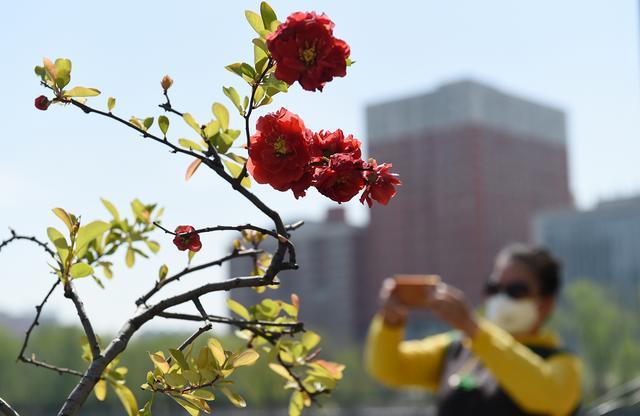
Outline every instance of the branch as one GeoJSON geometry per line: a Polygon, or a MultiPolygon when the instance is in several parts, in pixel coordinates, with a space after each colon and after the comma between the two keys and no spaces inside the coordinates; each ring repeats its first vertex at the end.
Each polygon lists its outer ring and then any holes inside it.
{"type": "Polygon", "coordinates": [[[182,277],[188,274],[214,266],[218,266],[227,261],[236,258],[254,255],[257,254],[262,253],[262,250],[247,249],[249,250],[235,251],[228,255],[219,259],[190,268],[188,267],[176,274],[162,281],[157,281],[154,287],[136,301],[136,306],[139,306],[143,304],[163,287],[172,282],[178,280],[182,277]]]}
{"type": "Polygon", "coordinates": [[[164,90],[164,95],[166,99],[166,102],[158,105],[161,108],[165,110],[165,112],[171,112],[181,117],[183,117],[183,113],[178,111],[174,109],[173,108],[170,101],[167,90],[164,90]]]}
{"type": "MultiPolygon", "coordinates": [[[[304,332],[304,327],[303,322],[292,322],[288,323],[257,320],[245,320],[213,315],[207,315],[207,320],[211,322],[220,323],[231,325],[244,329],[250,326],[279,327],[289,328],[291,332],[285,332],[287,333],[304,332]]],[[[186,314],[181,313],[161,312],[157,316],[162,318],[171,319],[191,321],[201,321],[205,320],[202,316],[186,314]]]]}
{"type": "Polygon", "coordinates": [[[15,241],[20,240],[26,240],[31,241],[42,247],[51,257],[55,257],[55,253],[49,248],[47,243],[41,241],[34,236],[29,236],[19,235],[12,229],[10,229],[11,237],[1,242],[0,243],[0,251],[6,246],[15,241]]]}
{"type": "Polygon", "coordinates": [[[90,321],[87,315],[83,304],[74,288],[74,287],[71,281],[65,283],[64,288],[64,296],[72,300],[76,308],[76,310],[91,348],[93,360],[97,359],[101,354],[100,347],[96,336],[90,321]]]}
{"type": "Polygon", "coordinates": [[[0,397],[0,413],[5,416],[20,416],[18,412],[13,409],[9,404],[0,397]]]}

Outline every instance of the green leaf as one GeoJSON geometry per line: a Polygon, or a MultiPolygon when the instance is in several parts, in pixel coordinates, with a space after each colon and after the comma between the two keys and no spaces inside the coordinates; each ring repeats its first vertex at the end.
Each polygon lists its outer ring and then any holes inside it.
{"type": "Polygon", "coordinates": [[[115,206],[109,201],[104,198],[100,198],[103,204],[113,217],[116,222],[120,222],[120,218],[119,213],[115,206]]]}
{"type": "Polygon", "coordinates": [[[86,277],[94,273],[94,272],[93,268],[89,265],[85,263],[77,263],[73,265],[72,265],[69,271],[69,275],[73,278],[79,278],[86,277]]]}
{"type": "Polygon", "coordinates": [[[116,102],[116,99],[113,97],[109,97],[108,100],[107,104],[108,108],[108,111],[111,112],[115,106],[116,102]]]}
{"type": "Polygon", "coordinates": [[[61,89],[65,87],[70,82],[71,76],[70,76],[72,65],[71,61],[68,59],[64,59],[60,58],[55,61],[56,74],[55,81],[57,86],[61,89]]]}
{"type": "Polygon", "coordinates": [[[173,396],[169,396],[171,397],[181,406],[188,412],[190,416],[199,416],[200,412],[199,408],[193,404],[185,400],[178,397],[173,396]]]}
{"type": "Polygon", "coordinates": [[[56,248],[59,255],[62,263],[65,263],[69,253],[69,247],[68,243],[63,235],[56,229],[52,227],[47,227],[47,234],[50,240],[56,248]]]}
{"type": "Polygon", "coordinates": [[[222,129],[224,130],[228,129],[229,125],[229,113],[226,107],[219,103],[215,102],[212,106],[212,111],[216,118],[219,122],[222,129]]]}
{"type": "Polygon", "coordinates": [[[78,233],[76,239],[76,253],[83,253],[87,247],[91,242],[104,234],[110,228],[110,224],[103,221],[98,220],[90,223],[85,226],[79,228],[78,233]]]}
{"type": "Polygon", "coordinates": [[[246,9],[245,14],[246,18],[252,28],[253,28],[260,36],[265,29],[265,27],[263,21],[261,17],[261,16],[256,13],[246,9]]]}
{"type": "Polygon", "coordinates": [[[289,416],[300,416],[304,407],[304,400],[301,391],[295,391],[292,395],[290,400],[289,409],[289,416]]]}
{"type": "Polygon", "coordinates": [[[226,360],[226,356],[223,348],[219,341],[214,338],[208,338],[207,345],[211,352],[212,352],[213,356],[220,367],[222,367],[226,360]]]}
{"type": "Polygon", "coordinates": [[[191,127],[200,135],[202,135],[201,127],[200,126],[190,113],[183,113],[183,118],[187,124],[191,127]]]}
{"type": "Polygon", "coordinates": [[[167,275],[169,270],[167,265],[165,264],[164,264],[160,267],[159,272],[159,281],[161,282],[165,279],[167,275]]]}
{"type": "Polygon", "coordinates": [[[246,407],[246,401],[238,394],[230,390],[229,388],[225,387],[221,387],[220,390],[230,401],[233,405],[237,407],[242,408],[246,407]]]}
{"type": "Polygon", "coordinates": [[[178,140],[179,145],[185,148],[190,150],[194,150],[202,152],[203,150],[202,146],[195,142],[189,139],[183,138],[182,138],[178,140]]]}
{"type": "Polygon", "coordinates": [[[127,267],[132,268],[135,262],[135,256],[134,251],[132,246],[129,246],[126,253],[125,262],[127,266],[127,267]]]}
{"type": "Polygon", "coordinates": [[[217,120],[213,120],[205,126],[204,132],[207,139],[211,139],[212,138],[219,132],[220,128],[220,124],[217,120]]]}
{"type": "Polygon", "coordinates": [[[215,399],[215,395],[211,391],[202,389],[197,389],[199,390],[195,390],[191,393],[192,395],[201,399],[210,401],[215,399]]]}
{"type": "Polygon", "coordinates": [[[189,369],[189,365],[186,360],[184,355],[183,352],[177,349],[169,349],[169,352],[171,355],[173,357],[183,370],[187,370],[189,369]]]}
{"type": "Polygon", "coordinates": [[[158,122],[159,126],[164,136],[166,137],[166,134],[168,130],[170,122],[169,121],[168,117],[161,115],[160,117],[159,115],[158,122]]]}
{"type": "Polygon", "coordinates": [[[263,1],[260,5],[260,11],[263,24],[263,28],[269,29],[272,23],[278,19],[274,11],[267,2],[263,1]]]}
{"type": "Polygon", "coordinates": [[[70,216],[64,209],[60,208],[54,208],[53,207],[52,212],[57,216],[64,222],[68,229],[70,233],[72,232],[73,228],[73,222],[70,216]]]}
{"type": "Polygon", "coordinates": [[[117,395],[126,411],[128,416],[138,416],[138,406],[135,397],[129,388],[124,385],[120,384],[113,384],[113,386],[117,395]]]}
{"type": "Polygon", "coordinates": [[[241,104],[240,99],[240,97],[238,93],[235,89],[234,87],[223,87],[223,91],[224,93],[231,101],[238,110],[241,116],[242,115],[244,114],[241,104]]]}
{"type": "Polygon", "coordinates": [[[277,374],[284,378],[288,381],[294,381],[295,379],[289,373],[285,367],[279,364],[273,363],[269,363],[269,368],[277,374]]]}
{"type": "Polygon", "coordinates": [[[163,353],[159,351],[159,352],[149,354],[151,360],[154,364],[154,366],[160,370],[163,374],[168,372],[170,368],[169,364],[167,362],[164,357],[163,353]]]}
{"type": "Polygon", "coordinates": [[[257,75],[254,68],[250,65],[246,63],[235,63],[227,66],[225,68],[230,71],[242,77],[246,81],[250,83],[255,81],[257,75]]]}
{"type": "Polygon", "coordinates": [[[35,74],[39,76],[40,76],[43,80],[46,73],[46,71],[44,67],[42,66],[35,66],[34,70],[35,74]]]}
{"type": "Polygon", "coordinates": [[[259,354],[255,350],[251,349],[247,349],[241,353],[232,360],[232,366],[234,367],[249,366],[254,364],[259,358],[259,354]]]}
{"type": "Polygon", "coordinates": [[[174,373],[166,373],[164,376],[166,382],[172,387],[181,387],[187,384],[187,379],[186,381],[185,377],[180,374],[174,373]]]}
{"type": "Polygon", "coordinates": [[[104,401],[106,397],[107,391],[107,385],[106,380],[102,379],[97,382],[94,388],[94,392],[96,397],[98,401],[104,401]]]}
{"type": "Polygon", "coordinates": [[[149,249],[155,254],[160,250],[160,246],[157,242],[149,240],[145,240],[145,242],[149,249]]]}
{"type": "Polygon", "coordinates": [[[252,320],[248,311],[243,305],[236,301],[230,298],[228,298],[226,302],[230,310],[246,320],[252,320]]]}
{"type": "Polygon", "coordinates": [[[229,152],[223,155],[229,158],[242,165],[243,164],[247,162],[247,158],[236,154],[232,152],[229,152]]]}
{"type": "MultiPolygon", "coordinates": [[[[239,176],[242,170],[242,167],[230,161],[224,160],[223,161],[225,165],[226,165],[230,172],[233,177],[236,178],[239,176]]],[[[248,176],[246,176],[246,177],[242,179],[241,183],[244,187],[248,188],[252,185],[248,176]]]]}
{"type": "Polygon", "coordinates": [[[64,92],[64,96],[67,97],[89,97],[96,96],[100,94],[99,90],[94,88],[80,87],[75,87],[70,90],[64,92]]]}
{"type": "Polygon", "coordinates": [[[134,199],[131,203],[131,207],[133,212],[137,219],[143,222],[148,223],[149,221],[149,214],[145,206],[140,200],[136,199],[134,199]]]}
{"type": "Polygon", "coordinates": [[[153,117],[148,117],[144,119],[143,124],[146,130],[147,130],[152,126],[154,119],[153,117]]]}

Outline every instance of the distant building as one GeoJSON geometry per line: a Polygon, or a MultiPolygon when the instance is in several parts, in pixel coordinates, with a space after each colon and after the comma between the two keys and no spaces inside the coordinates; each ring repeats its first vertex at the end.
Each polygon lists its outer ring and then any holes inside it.
{"type": "Polygon", "coordinates": [[[573,206],[568,177],[565,114],[560,110],[509,94],[475,81],[461,81],[445,85],[431,92],[369,106],[366,113],[370,155],[381,161],[392,162],[404,184],[388,206],[375,206],[371,211],[371,220],[365,240],[368,244],[366,251],[369,281],[365,287],[368,303],[359,325],[364,326],[377,306],[376,294],[382,279],[395,273],[438,273],[447,281],[463,289],[474,302],[480,300],[481,288],[491,269],[494,256],[501,247],[509,242],[529,240],[529,223],[534,214],[544,209],[573,206]]]}
{"type": "Polygon", "coordinates": [[[567,281],[583,278],[589,278],[609,288],[618,300],[637,307],[640,296],[640,196],[635,198],[622,199],[601,203],[589,211],[564,210],[545,212],[535,217],[532,227],[535,241],[548,247],[562,260],[564,276],[567,281]]]}
{"type": "MultiPolygon", "coordinates": [[[[354,337],[357,311],[363,301],[359,288],[367,278],[362,273],[362,229],[346,224],[343,208],[336,208],[329,211],[326,219],[321,222],[307,222],[300,228],[292,232],[292,240],[296,246],[297,262],[301,265],[298,271],[286,271],[279,274],[281,284],[278,290],[258,294],[252,289],[239,289],[233,291],[233,298],[246,305],[252,305],[267,297],[272,297],[285,300],[289,299],[291,293],[299,294],[301,301],[300,319],[304,321],[308,328],[327,336],[337,342],[351,341],[354,337]]],[[[245,258],[231,261],[230,272],[232,276],[245,275],[251,271],[251,259],[245,258]]]]}

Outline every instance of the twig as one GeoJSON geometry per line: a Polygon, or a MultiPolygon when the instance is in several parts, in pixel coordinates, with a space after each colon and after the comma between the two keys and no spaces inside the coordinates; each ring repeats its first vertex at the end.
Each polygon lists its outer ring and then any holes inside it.
{"type": "Polygon", "coordinates": [[[214,266],[218,266],[227,261],[236,258],[262,253],[262,250],[256,250],[250,249],[248,250],[236,251],[222,258],[190,268],[188,267],[176,274],[161,281],[157,281],[152,289],[135,301],[137,307],[145,303],[156,293],[163,287],[172,282],[178,280],[182,277],[188,274],[214,266]]]}
{"type": "Polygon", "coordinates": [[[64,286],[64,296],[72,300],[73,302],[87,338],[92,352],[93,360],[95,360],[101,356],[101,352],[99,344],[93,328],[84,308],[84,306],[77,293],[71,281],[67,281],[64,286]]]}
{"type": "Polygon", "coordinates": [[[20,235],[16,234],[14,230],[10,228],[11,237],[1,242],[0,243],[0,251],[6,246],[15,241],[20,240],[26,240],[31,241],[42,247],[51,257],[55,257],[55,253],[49,248],[47,243],[41,241],[34,236],[28,236],[20,235]]]}
{"type": "Polygon", "coordinates": [[[181,344],[178,348],[178,350],[183,351],[188,346],[196,340],[199,336],[208,331],[212,328],[212,325],[213,324],[209,323],[204,326],[200,328],[195,332],[181,344]]]}
{"type": "Polygon", "coordinates": [[[181,117],[183,117],[183,113],[176,110],[172,107],[168,94],[167,90],[164,90],[164,95],[166,99],[166,103],[160,104],[158,106],[163,109],[167,112],[171,112],[181,117]]]}
{"type": "Polygon", "coordinates": [[[18,412],[11,407],[5,400],[0,397],[0,412],[5,416],[20,416],[18,412]]]}
{"type": "MultiPolygon", "coordinates": [[[[257,320],[244,320],[214,315],[207,315],[207,318],[210,322],[228,324],[243,328],[250,326],[279,327],[289,328],[291,333],[304,331],[304,326],[303,322],[293,322],[289,323],[281,322],[276,322],[257,320]]],[[[203,317],[194,315],[179,313],[163,312],[158,314],[158,317],[169,319],[173,319],[191,321],[204,321],[203,317]]]]}

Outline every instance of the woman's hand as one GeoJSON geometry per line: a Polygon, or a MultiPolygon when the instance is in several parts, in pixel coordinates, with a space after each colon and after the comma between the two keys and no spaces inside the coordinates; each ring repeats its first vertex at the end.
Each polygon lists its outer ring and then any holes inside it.
{"type": "Polygon", "coordinates": [[[404,326],[406,323],[409,311],[407,307],[400,302],[395,294],[395,280],[392,278],[388,278],[384,280],[379,296],[381,307],[381,312],[386,326],[404,326]]]}
{"type": "Polygon", "coordinates": [[[438,318],[451,326],[464,332],[468,337],[472,338],[478,333],[478,325],[473,313],[470,308],[463,292],[452,286],[440,282],[428,301],[428,309],[438,318]]]}

